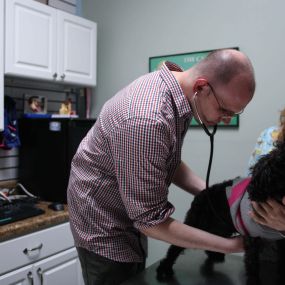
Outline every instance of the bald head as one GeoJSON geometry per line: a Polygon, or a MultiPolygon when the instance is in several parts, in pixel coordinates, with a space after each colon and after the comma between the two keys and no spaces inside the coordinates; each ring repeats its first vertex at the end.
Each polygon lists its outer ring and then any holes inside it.
{"type": "Polygon", "coordinates": [[[255,84],[254,71],[251,63],[248,57],[241,52],[233,49],[221,49],[212,52],[203,60],[197,64],[194,68],[195,74],[199,77],[206,77],[209,81],[214,83],[217,85],[226,85],[234,79],[239,78],[243,80],[243,83],[247,85],[248,91],[253,96],[255,89],[255,84]]]}

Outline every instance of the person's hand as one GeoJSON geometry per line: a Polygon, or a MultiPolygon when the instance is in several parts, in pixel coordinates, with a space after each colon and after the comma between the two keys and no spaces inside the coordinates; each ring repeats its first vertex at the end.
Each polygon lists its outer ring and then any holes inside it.
{"type": "Polygon", "coordinates": [[[235,236],[237,237],[233,237],[228,239],[230,244],[230,248],[229,246],[227,253],[237,253],[244,252],[244,240],[242,236],[235,236]]]}
{"type": "Polygon", "coordinates": [[[285,197],[283,197],[282,201],[283,205],[272,199],[268,199],[265,203],[260,203],[252,202],[253,210],[249,214],[252,219],[256,222],[262,225],[264,225],[279,231],[285,232],[285,197]]]}

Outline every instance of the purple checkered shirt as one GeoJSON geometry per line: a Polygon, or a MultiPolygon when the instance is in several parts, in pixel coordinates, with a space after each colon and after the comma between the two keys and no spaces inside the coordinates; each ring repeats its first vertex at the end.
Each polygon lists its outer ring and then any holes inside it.
{"type": "Polygon", "coordinates": [[[68,189],[68,201],[71,227],[75,241],[76,246],[85,248],[109,259],[121,262],[142,262],[143,254],[139,236],[139,230],[152,227],[166,220],[174,211],[173,205],[167,201],[168,188],[171,183],[175,170],[181,161],[181,148],[185,134],[192,116],[190,106],[184,95],[180,86],[170,70],[181,71],[178,66],[167,61],[159,71],[152,72],[139,78],[118,93],[105,104],[95,124],[81,143],[73,159],[68,189]]]}

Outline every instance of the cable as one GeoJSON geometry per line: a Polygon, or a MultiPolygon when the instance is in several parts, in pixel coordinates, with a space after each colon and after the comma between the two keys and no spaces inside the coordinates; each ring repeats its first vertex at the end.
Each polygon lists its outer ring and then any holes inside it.
{"type": "Polygon", "coordinates": [[[10,198],[7,196],[1,191],[0,190],[0,194],[1,198],[0,196],[1,199],[6,201],[11,202],[10,198]]]}
{"type": "Polygon", "coordinates": [[[208,166],[207,170],[206,183],[206,189],[210,188],[209,187],[209,181],[211,168],[213,155],[214,143],[214,136],[217,130],[217,125],[214,126],[212,132],[209,131],[209,130],[203,122],[200,117],[199,114],[195,99],[196,99],[197,93],[196,91],[193,97],[193,101],[196,115],[197,115],[198,122],[200,126],[204,129],[205,133],[209,136],[210,140],[210,154],[208,166]]]}
{"type": "Polygon", "coordinates": [[[38,198],[37,197],[28,191],[21,183],[17,183],[17,187],[18,185],[25,193],[27,195],[34,198],[38,198]]]}

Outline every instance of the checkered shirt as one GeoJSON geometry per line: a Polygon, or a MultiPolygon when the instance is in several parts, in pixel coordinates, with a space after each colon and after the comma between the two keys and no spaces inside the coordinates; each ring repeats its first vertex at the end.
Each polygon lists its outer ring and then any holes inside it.
{"type": "Polygon", "coordinates": [[[75,241],[76,246],[85,248],[109,259],[121,262],[141,262],[144,257],[140,241],[140,230],[155,226],[166,220],[174,211],[174,206],[167,200],[169,186],[172,180],[175,170],[181,161],[181,149],[186,131],[192,116],[190,106],[180,86],[171,71],[182,71],[178,66],[169,62],[165,62],[160,70],[142,76],[120,91],[115,96],[105,103],[95,124],[81,143],[72,161],[71,173],[67,192],[71,227],[75,241]]]}

